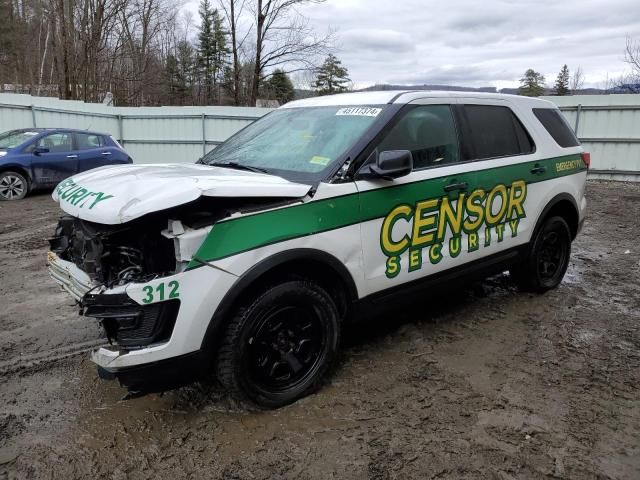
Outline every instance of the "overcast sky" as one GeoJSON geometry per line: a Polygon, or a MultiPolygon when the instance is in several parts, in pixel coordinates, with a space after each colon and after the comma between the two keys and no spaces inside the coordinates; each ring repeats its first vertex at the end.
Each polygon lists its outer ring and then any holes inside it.
{"type": "Polygon", "coordinates": [[[515,87],[527,67],[544,73],[550,86],[563,64],[567,63],[572,71],[580,64],[586,76],[585,86],[604,86],[607,78],[616,78],[627,68],[623,61],[625,38],[628,34],[640,41],[640,0],[328,0],[323,4],[303,7],[300,11],[307,16],[319,32],[332,28],[336,30],[337,55],[349,70],[351,78],[358,87],[381,83],[420,84],[443,84],[475,86],[515,87]]]}

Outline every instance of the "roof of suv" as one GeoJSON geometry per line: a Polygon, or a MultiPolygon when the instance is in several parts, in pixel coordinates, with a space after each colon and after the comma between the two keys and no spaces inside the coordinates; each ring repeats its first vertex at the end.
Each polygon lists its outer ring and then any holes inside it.
{"type": "Polygon", "coordinates": [[[555,104],[546,100],[522,96],[493,93],[454,91],[437,91],[423,90],[419,91],[405,90],[388,90],[384,91],[358,92],[308,98],[287,103],[282,108],[329,106],[365,105],[400,104],[409,103],[417,99],[428,98],[474,98],[490,100],[508,100],[512,102],[524,103],[543,108],[555,108],[555,104]]]}

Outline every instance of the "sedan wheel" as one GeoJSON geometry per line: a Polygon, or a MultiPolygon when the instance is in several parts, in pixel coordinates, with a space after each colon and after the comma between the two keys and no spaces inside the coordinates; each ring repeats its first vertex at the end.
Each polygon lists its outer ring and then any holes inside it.
{"type": "Polygon", "coordinates": [[[18,173],[9,171],[0,174],[0,200],[6,201],[17,200],[24,198],[28,192],[28,183],[24,176],[18,173]]]}

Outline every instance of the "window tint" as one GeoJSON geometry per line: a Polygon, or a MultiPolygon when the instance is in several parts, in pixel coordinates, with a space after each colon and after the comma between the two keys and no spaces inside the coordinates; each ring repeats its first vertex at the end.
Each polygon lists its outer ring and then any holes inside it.
{"type": "Polygon", "coordinates": [[[455,162],[459,159],[457,135],[453,116],[449,105],[429,105],[414,108],[407,112],[385,137],[378,147],[378,152],[393,150],[408,150],[412,153],[415,170],[455,162]]]}
{"type": "Polygon", "coordinates": [[[76,136],[77,145],[79,150],[85,150],[89,149],[100,148],[104,144],[102,136],[91,134],[77,133],[76,136]]]}
{"type": "Polygon", "coordinates": [[[73,151],[72,142],[72,138],[70,133],[55,133],[46,136],[39,139],[37,143],[37,147],[48,148],[51,153],[73,151]]]}
{"type": "Polygon", "coordinates": [[[534,151],[534,146],[530,137],[510,108],[501,106],[481,105],[465,105],[464,109],[469,125],[471,141],[475,150],[475,158],[479,159],[499,157],[530,153],[534,151]]]}
{"type": "Polygon", "coordinates": [[[579,142],[574,133],[567,123],[560,111],[552,108],[534,108],[533,113],[556,142],[559,146],[564,148],[578,146],[579,142]]]}

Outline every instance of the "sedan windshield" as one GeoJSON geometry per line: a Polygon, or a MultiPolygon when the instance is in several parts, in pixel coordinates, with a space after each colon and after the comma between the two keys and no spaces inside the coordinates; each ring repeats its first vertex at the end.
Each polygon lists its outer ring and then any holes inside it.
{"type": "Polygon", "coordinates": [[[261,171],[300,181],[313,181],[322,179],[325,171],[334,166],[341,158],[373,124],[383,107],[333,107],[322,107],[287,108],[274,111],[247,127],[207,154],[200,162],[210,165],[226,166],[232,168],[261,171]]]}
{"type": "Polygon", "coordinates": [[[18,146],[30,139],[39,134],[39,132],[35,131],[11,131],[0,134],[0,149],[4,149],[13,148],[18,146]]]}

